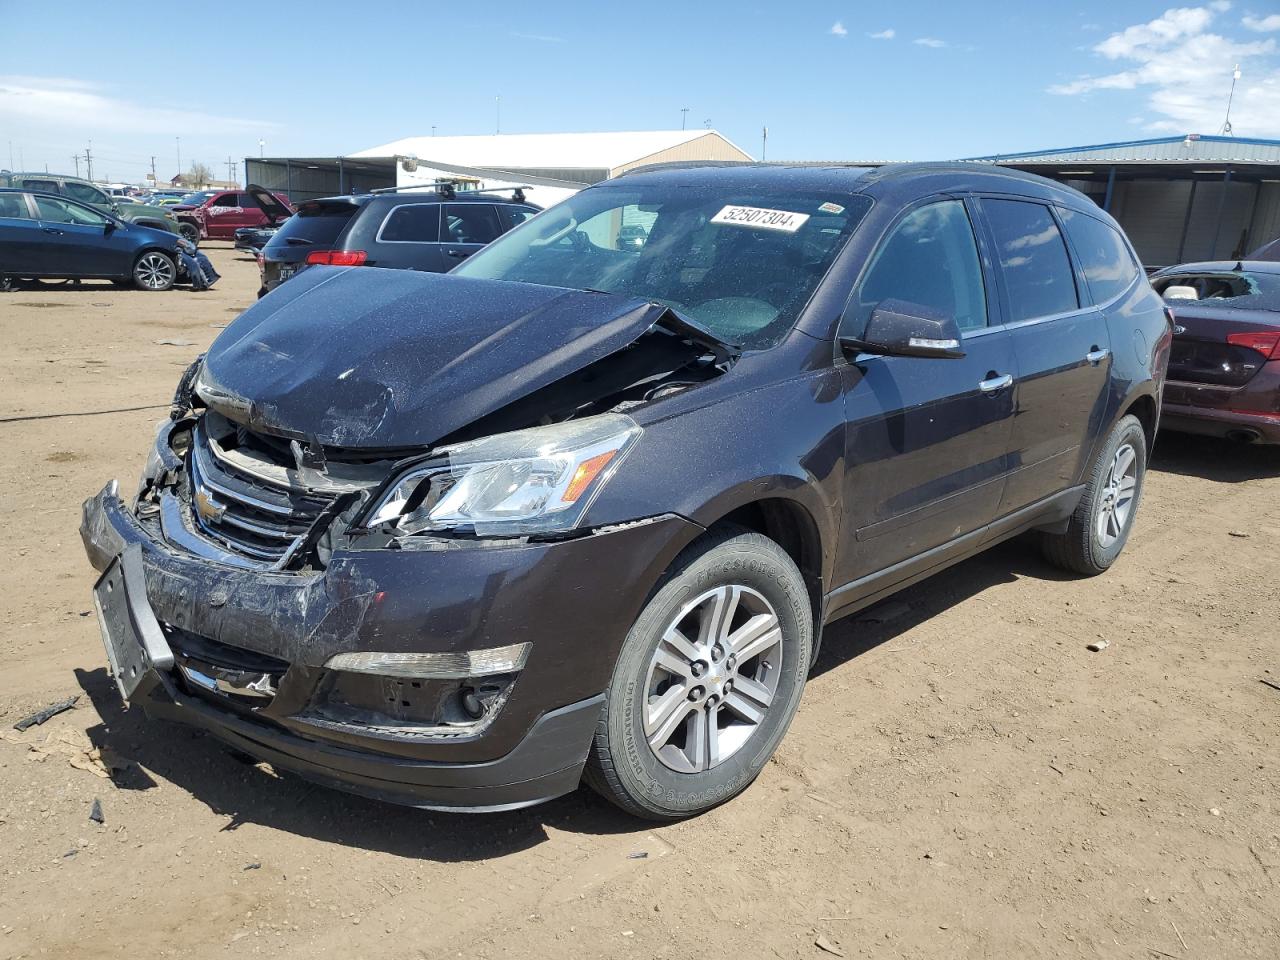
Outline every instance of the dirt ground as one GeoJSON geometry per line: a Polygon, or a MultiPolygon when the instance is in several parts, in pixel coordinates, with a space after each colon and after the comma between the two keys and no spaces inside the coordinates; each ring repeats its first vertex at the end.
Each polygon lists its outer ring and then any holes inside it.
{"type": "Polygon", "coordinates": [[[264,953],[287,958],[586,957],[1149,957],[1280,957],[1280,687],[1280,644],[1280,452],[1175,436],[1161,437],[1134,535],[1121,561],[1103,578],[1075,580],[1046,565],[1030,545],[1015,541],[910,589],[862,618],[833,625],[790,734],[756,783],[741,798],[686,824],[656,827],[629,819],[585,790],[535,809],[503,815],[444,815],[378,805],[248,765],[189,729],[122,711],[90,611],[93,576],[77,537],[80,503],[113,476],[131,490],[179,373],[255,295],[256,266],[223,243],[208,246],[223,280],[212,292],[140,293],[97,284],[0,295],[0,651],[0,957],[225,957],[264,953]],[[32,710],[79,693],[76,708],[21,734],[12,725],[32,710]],[[89,820],[97,797],[105,823],[89,820]]]}

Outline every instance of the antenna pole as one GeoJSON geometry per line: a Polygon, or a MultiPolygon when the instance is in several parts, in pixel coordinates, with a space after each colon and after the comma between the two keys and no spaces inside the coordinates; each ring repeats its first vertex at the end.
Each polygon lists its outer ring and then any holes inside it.
{"type": "Polygon", "coordinates": [[[1233,100],[1235,85],[1242,75],[1238,62],[1233,69],[1233,77],[1228,100],[1226,115],[1222,129],[1222,135],[1227,136],[1232,135],[1232,126],[1230,122],[1230,112],[1233,100]]]}

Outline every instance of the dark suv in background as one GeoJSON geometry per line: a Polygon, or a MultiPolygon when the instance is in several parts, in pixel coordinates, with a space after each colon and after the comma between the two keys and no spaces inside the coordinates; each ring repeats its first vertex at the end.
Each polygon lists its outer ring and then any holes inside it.
{"type": "Polygon", "coordinates": [[[521,191],[501,191],[510,197],[479,191],[424,191],[417,187],[413,192],[393,191],[310,200],[300,204],[296,215],[284,224],[264,246],[258,258],[261,278],[260,297],[310,265],[377,266],[439,273],[446,272],[502,234],[539,212],[541,208],[526,201],[521,191]]]}
{"type": "MultiPolygon", "coordinates": [[[[240,314],[184,376],[136,492],[123,501],[115,481],[86,503],[81,536],[101,578],[95,590],[109,659],[123,695],[151,713],[200,725],[243,752],[324,783],[420,807],[495,809],[527,805],[573,790],[582,778],[629,812],[662,820],[699,813],[743,791],[773,754],[797,709],[825,625],[1014,535],[1034,531],[1052,561],[1083,576],[1101,573],[1117,559],[1133,527],[1158,416],[1172,332],[1168,316],[1116,222],[1081,193],[1030,174],[965,164],[846,168],[739,166],[640,171],[584,189],[503,236],[447,275],[361,268],[311,270],[240,314]]],[[[440,219],[488,205],[479,201],[441,205],[440,219]]],[[[369,219],[383,236],[402,205],[369,219]]]]}

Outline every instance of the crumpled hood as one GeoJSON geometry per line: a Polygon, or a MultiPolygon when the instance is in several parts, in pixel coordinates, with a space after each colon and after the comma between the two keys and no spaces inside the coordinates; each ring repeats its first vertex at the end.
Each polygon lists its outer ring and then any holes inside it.
{"type": "Polygon", "coordinates": [[[251,307],[224,330],[207,352],[199,393],[211,407],[255,429],[336,447],[393,448],[427,446],[482,416],[634,342],[665,310],[639,299],[521,283],[472,279],[404,270],[312,267],[251,307]]]}

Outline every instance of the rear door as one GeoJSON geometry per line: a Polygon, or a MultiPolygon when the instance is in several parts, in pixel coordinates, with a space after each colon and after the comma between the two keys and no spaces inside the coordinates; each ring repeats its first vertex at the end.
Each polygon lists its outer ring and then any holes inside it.
{"type": "Polygon", "coordinates": [[[455,260],[444,256],[441,240],[441,205],[437,202],[410,202],[395,206],[386,213],[375,231],[369,263],[373,265],[430,272],[444,272],[454,266],[455,260]]]}
{"type": "Polygon", "coordinates": [[[41,231],[40,223],[30,213],[27,195],[22,193],[0,193],[0,274],[10,277],[29,275],[22,271],[30,271],[38,262],[36,255],[38,248],[37,234],[41,231]]]}
{"type": "Polygon", "coordinates": [[[443,251],[448,270],[502,234],[504,229],[494,204],[473,202],[469,203],[452,203],[443,205],[442,233],[443,251]]]}
{"type": "Polygon", "coordinates": [[[1111,362],[1109,333],[1103,312],[1093,305],[1074,266],[1053,207],[1027,198],[985,197],[979,203],[998,268],[998,289],[1019,366],[1009,479],[998,512],[1003,516],[1076,484],[1106,413],[1111,362]]]}
{"type": "Polygon", "coordinates": [[[1005,484],[1014,411],[1015,358],[1009,334],[1003,327],[974,231],[969,208],[962,199],[940,197],[909,210],[885,236],[863,276],[840,329],[856,339],[878,302],[896,297],[954,315],[962,331],[964,358],[934,359],[859,354],[846,368],[847,463],[844,500],[850,537],[846,537],[837,569],[840,582],[857,581],[911,558],[920,558],[900,578],[966,547],[965,534],[980,536],[994,516],[1005,484]]]}

